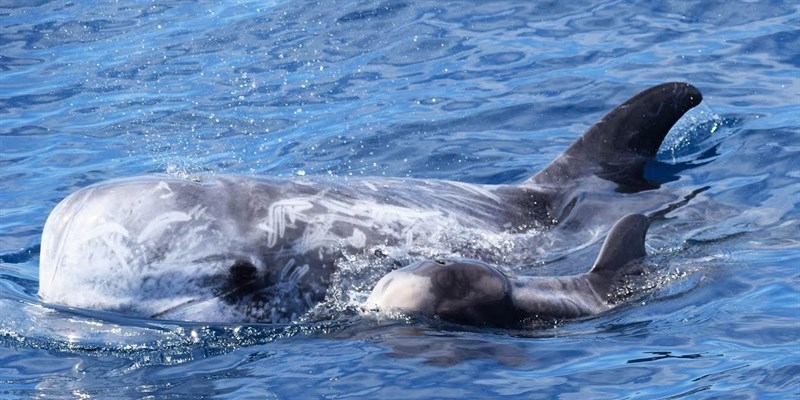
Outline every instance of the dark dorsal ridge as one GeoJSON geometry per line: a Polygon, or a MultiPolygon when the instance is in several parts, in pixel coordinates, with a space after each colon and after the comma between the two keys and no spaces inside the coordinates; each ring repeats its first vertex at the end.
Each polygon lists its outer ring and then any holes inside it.
{"type": "Polygon", "coordinates": [[[687,83],[671,82],[652,87],[639,93],[607,114],[598,122],[591,127],[579,138],[558,158],[547,167],[526,182],[542,186],[563,185],[589,175],[595,175],[601,178],[618,183],[622,191],[635,191],[653,188],[655,185],[646,182],[642,175],[644,164],[655,156],[661,144],[671,128],[686,112],[700,103],[703,97],[697,88],[687,83]]]}

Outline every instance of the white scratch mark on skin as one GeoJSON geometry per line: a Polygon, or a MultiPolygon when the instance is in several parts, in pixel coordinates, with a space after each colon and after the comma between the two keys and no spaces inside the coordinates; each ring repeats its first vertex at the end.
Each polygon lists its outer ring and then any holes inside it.
{"type": "Polygon", "coordinates": [[[160,188],[162,192],[159,196],[160,199],[166,199],[174,196],[174,193],[167,182],[161,181],[157,184],[156,189],[158,192],[160,188]]]}
{"type": "Polygon", "coordinates": [[[129,231],[121,224],[114,222],[106,222],[98,225],[89,231],[82,237],[80,241],[76,242],[77,245],[82,245],[98,237],[106,238],[115,234],[127,239],[130,235],[129,231]]]}
{"type": "Polygon", "coordinates": [[[298,267],[294,269],[293,270],[289,276],[289,280],[294,283],[299,282],[302,278],[304,276],[309,272],[310,268],[308,264],[302,264],[304,265],[298,267]]]}
{"type": "Polygon", "coordinates": [[[257,224],[257,228],[267,232],[267,246],[271,248],[275,246],[278,240],[284,237],[288,219],[289,224],[294,224],[299,218],[304,219],[302,212],[313,208],[313,203],[308,200],[300,198],[301,199],[290,199],[278,201],[270,205],[267,217],[257,224]]]}
{"type": "MultiPolygon", "coordinates": [[[[132,254],[132,250],[126,243],[130,235],[129,231],[119,223],[113,222],[106,222],[97,226],[91,230],[83,237],[81,241],[75,243],[76,248],[85,249],[88,243],[93,240],[98,239],[103,243],[106,250],[112,254],[114,259],[116,259],[120,266],[126,269],[130,267],[129,263],[126,260],[130,258],[132,254]]],[[[90,245],[93,255],[100,254],[99,252],[102,246],[90,245]]]]}
{"type": "MultiPolygon", "coordinates": [[[[501,202],[502,200],[499,196],[495,194],[494,190],[495,188],[483,185],[475,185],[462,182],[452,181],[454,182],[449,182],[449,184],[465,192],[475,194],[477,198],[481,198],[485,201],[487,200],[495,202],[501,202]]],[[[464,197],[463,195],[459,195],[460,199],[464,197]]]]}
{"type": "Polygon", "coordinates": [[[312,218],[307,224],[300,239],[297,241],[298,249],[309,249],[320,248],[320,257],[322,257],[322,249],[328,246],[334,245],[336,242],[336,238],[329,233],[333,225],[333,219],[312,218]]]}
{"type": "Polygon", "coordinates": [[[118,262],[120,267],[124,270],[129,270],[130,266],[127,259],[131,255],[131,251],[123,244],[118,241],[112,241],[108,236],[102,237],[102,241],[111,252],[118,262]]]}
{"type": "Polygon", "coordinates": [[[188,222],[200,215],[206,209],[199,206],[196,206],[188,212],[173,211],[162,214],[148,223],[148,225],[141,231],[136,240],[141,243],[154,237],[161,233],[171,224],[179,222],[188,222]]]}
{"type": "Polygon", "coordinates": [[[288,261],[286,265],[282,268],[280,276],[280,280],[284,282],[288,282],[296,284],[298,282],[309,272],[310,268],[308,264],[304,264],[296,267],[296,260],[293,258],[288,261]]]}
{"type": "Polygon", "coordinates": [[[281,281],[285,280],[286,276],[288,275],[288,271],[294,266],[296,262],[294,258],[290,258],[281,270],[280,279],[281,281]]]}
{"type": "Polygon", "coordinates": [[[370,190],[374,192],[376,192],[379,190],[375,185],[370,182],[366,181],[362,182],[362,184],[370,190]]]}

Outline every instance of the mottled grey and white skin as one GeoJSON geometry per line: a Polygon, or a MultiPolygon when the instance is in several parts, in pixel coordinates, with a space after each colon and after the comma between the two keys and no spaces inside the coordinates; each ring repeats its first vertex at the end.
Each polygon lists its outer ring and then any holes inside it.
{"type": "Polygon", "coordinates": [[[609,232],[598,257],[590,271],[579,275],[554,277],[509,276],[490,265],[476,260],[427,260],[390,272],[376,284],[365,304],[365,309],[381,311],[398,311],[409,314],[424,314],[459,323],[505,327],[519,327],[530,321],[575,318],[595,315],[610,309],[616,304],[613,291],[614,283],[624,282],[624,275],[641,272],[637,261],[646,255],[644,244],[649,222],[642,214],[631,214],[620,219],[609,232]]]}
{"type": "Polygon", "coordinates": [[[356,254],[381,245],[405,248],[439,244],[448,233],[471,230],[516,236],[596,218],[618,218],[625,213],[646,211],[633,198],[609,208],[604,202],[584,200],[588,192],[639,192],[657,187],[642,178],[643,165],[654,157],[667,132],[684,113],[701,102],[701,92],[687,83],[667,83],[645,90],[607,114],[544,170],[519,185],[479,185],[448,181],[412,179],[305,177],[295,179],[212,176],[199,181],[156,175],[114,180],[84,188],[64,199],[49,216],[42,235],[39,294],[43,301],[73,307],[110,310],[146,317],[201,321],[289,321],[324,299],[337,260],[344,254],[356,254]]]}

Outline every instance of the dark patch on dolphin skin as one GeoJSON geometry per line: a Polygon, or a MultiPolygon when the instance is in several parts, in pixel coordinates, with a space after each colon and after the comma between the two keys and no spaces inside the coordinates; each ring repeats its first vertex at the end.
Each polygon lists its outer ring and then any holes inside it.
{"type": "Polygon", "coordinates": [[[420,270],[434,270],[430,276],[431,284],[431,293],[436,300],[433,308],[434,314],[445,320],[462,324],[477,325],[486,325],[500,327],[511,327],[517,325],[520,317],[513,306],[511,295],[511,285],[509,279],[496,269],[485,265],[444,260],[436,260],[431,263],[427,269],[425,264],[420,266],[420,270]]]}
{"type": "Polygon", "coordinates": [[[233,306],[241,311],[243,319],[247,322],[260,322],[266,320],[271,320],[277,323],[288,323],[298,317],[296,309],[306,309],[324,299],[305,291],[295,282],[289,279],[284,279],[259,272],[257,267],[250,261],[238,258],[228,269],[228,273],[224,278],[224,283],[215,291],[215,295],[229,305],[233,306]]]}
{"type": "Polygon", "coordinates": [[[229,283],[239,286],[246,284],[256,279],[257,269],[251,262],[244,260],[237,260],[229,269],[230,274],[229,283]]]}
{"type": "Polygon", "coordinates": [[[217,295],[229,303],[236,303],[240,301],[245,297],[252,294],[262,288],[268,282],[263,282],[264,278],[259,276],[257,268],[250,261],[239,259],[238,258],[230,268],[224,284],[217,290],[217,295]]]}

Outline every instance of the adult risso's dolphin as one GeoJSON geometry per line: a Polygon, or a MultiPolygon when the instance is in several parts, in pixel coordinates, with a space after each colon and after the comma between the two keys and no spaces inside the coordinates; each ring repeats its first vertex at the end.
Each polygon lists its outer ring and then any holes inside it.
{"type": "Polygon", "coordinates": [[[508,276],[491,265],[475,260],[425,260],[389,273],[376,284],[365,304],[365,308],[384,312],[394,310],[412,314],[420,313],[460,323],[506,327],[520,327],[531,321],[573,318],[595,315],[614,307],[618,299],[613,290],[616,283],[623,283],[626,274],[636,274],[642,271],[636,262],[646,255],[644,243],[649,220],[641,214],[630,214],[619,220],[610,231],[599,255],[590,271],[579,275],[554,277],[508,276]]]}
{"type": "Polygon", "coordinates": [[[437,180],[373,178],[299,177],[294,179],[211,176],[198,181],[159,175],[143,176],[105,182],[82,189],[66,198],[51,213],[45,225],[41,245],[39,295],[44,301],[68,306],[118,311],[138,316],[213,322],[257,321],[284,322],[295,319],[324,298],[338,259],[344,254],[356,254],[381,246],[414,249],[473,246],[476,241],[452,233],[458,232],[513,236],[543,234],[553,225],[606,227],[625,213],[650,211],[633,194],[625,195],[625,204],[608,205],[586,194],[634,193],[657,187],[642,177],[644,164],[654,157],[661,143],[678,118],[702,101],[700,91],[686,83],[667,83],[647,89],[613,110],[587,131],[547,168],[519,185],[479,185],[437,180]]]}

